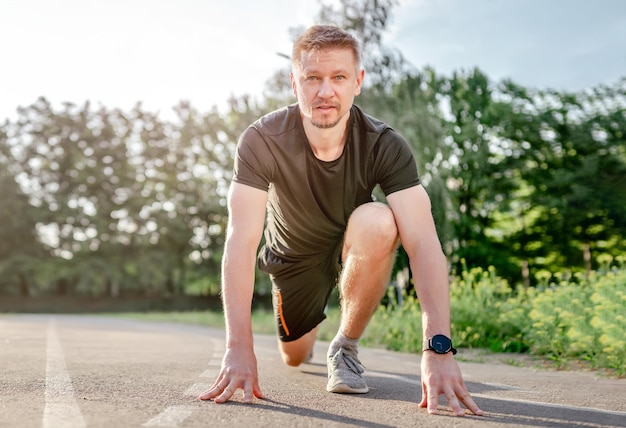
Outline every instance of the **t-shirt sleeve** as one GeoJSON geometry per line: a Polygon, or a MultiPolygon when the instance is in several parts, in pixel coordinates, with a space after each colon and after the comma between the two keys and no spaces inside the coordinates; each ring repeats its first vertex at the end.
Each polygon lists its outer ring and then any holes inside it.
{"type": "Polygon", "coordinates": [[[374,168],[376,172],[378,182],[385,195],[421,184],[412,150],[408,143],[402,136],[392,129],[387,129],[381,136],[377,146],[377,151],[374,162],[374,168]]]}
{"type": "Polygon", "coordinates": [[[247,185],[262,190],[267,191],[272,179],[275,168],[275,163],[266,142],[258,131],[254,126],[250,126],[243,132],[238,141],[234,162],[234,172],[233,181],[238,183],[247,185]]]}

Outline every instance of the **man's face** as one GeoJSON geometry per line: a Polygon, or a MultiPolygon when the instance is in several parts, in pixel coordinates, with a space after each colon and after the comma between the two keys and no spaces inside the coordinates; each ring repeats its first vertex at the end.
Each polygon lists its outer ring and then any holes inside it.
{"type": "Polygon", "coordinates": [[[318,52],[303,52],[300,63],[296,62],[292,68],[291,81],[293,90],[298,102],[302,115],[318,128],[331,128],[337,125],[349,112],[355,96],[359,95],[364,74],[363,70],[357,70],[357,66],[353,52],[349,49],[331,49],[318,52]]]}

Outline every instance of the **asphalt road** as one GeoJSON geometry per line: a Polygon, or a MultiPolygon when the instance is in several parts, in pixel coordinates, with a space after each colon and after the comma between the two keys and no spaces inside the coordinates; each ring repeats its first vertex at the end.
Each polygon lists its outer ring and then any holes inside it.
{"type": "Polygon", "coordinates": [[[352,426],[375,427],[522,427],[626,427],[626,379],[608,379],[585,373],[531,369],[500,364],[460,363],[466,383],[476,401],[488,414],[483,417],[468,415],[458,419],[442,405],[440,415],[434,416],[419,407],[419,356],[364,348],[360,350],[360,358],[367,368],[365,375],[371,390],[366,395],[339,395],[326,392],[325,342],[317,345],[312,363],[294,369],[281,364],[274,336],[257,335],[255,343],[261,386],[267,398],[250,405],[243,404],[240,390],[232,402],[220,405],[197,400],[197,395],[209,386],[218,372],[224,346],[223,331],[206,327],[134,321],[100,316],[0,315],[0,427],[256,427],[343,427],[352,426]]]}

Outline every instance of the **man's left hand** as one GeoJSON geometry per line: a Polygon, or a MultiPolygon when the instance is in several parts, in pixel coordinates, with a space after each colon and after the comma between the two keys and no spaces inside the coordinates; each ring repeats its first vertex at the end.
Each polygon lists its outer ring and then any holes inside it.
{"type": "Polygon", "coordinates": [[[442,354],[438,354],[432,351],[425,351],[422,356],[421,367],[422,399],[419,405],[421,407],[426,407],[429,414],[434,414],[438,413],[439,396],[443,394],[453,412],[458,416],[465,416],[465,411],[461,405],[461,403],[474,414],[481,416],[485,414],[476,404],[468,391],[462,378],[461,372],[456,361],[454,359],[452,353],[442,354]]]}

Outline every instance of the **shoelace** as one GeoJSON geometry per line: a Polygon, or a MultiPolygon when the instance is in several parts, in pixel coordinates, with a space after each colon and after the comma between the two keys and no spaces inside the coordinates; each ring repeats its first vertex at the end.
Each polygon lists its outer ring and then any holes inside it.
{"type": "Polygon", "coordinates": [[[340,348],[334,356],[333,358],[335,362],[341,358],[349,369],[355,373],[359,374],[363,373],[365,369],[356,356],[348,354],[343,348],[340,348]]]}

